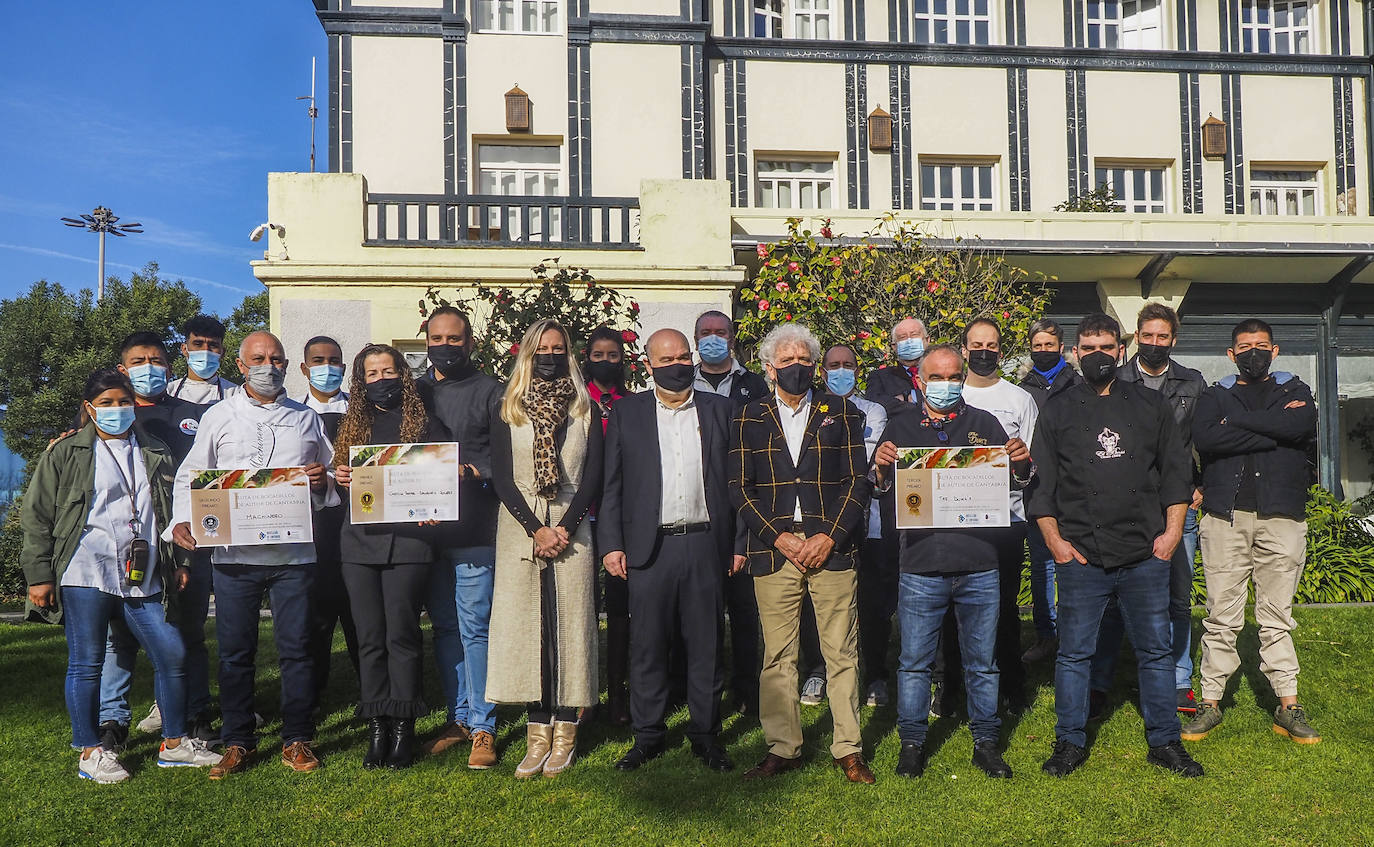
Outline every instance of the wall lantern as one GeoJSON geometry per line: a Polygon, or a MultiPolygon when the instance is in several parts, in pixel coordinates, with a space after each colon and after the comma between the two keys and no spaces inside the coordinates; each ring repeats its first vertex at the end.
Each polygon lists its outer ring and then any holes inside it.
{"type": "Polygon", "coordinates": [[[892,138],[893,120],[891,115],[879,106],[868,116],[867,127],[868,125],[869,146],[871,151],[892,151],[892,138]]]}
{"type": "Polygon", "coordinates": [[[1203,157],[1207,159],[1220,159],[1225,157],[1227,152],[1226,123],[1209,113],[1209,117],[1202,123],[1202,149],[1203,157]]]}
{"type": "Polygon", "coordinates": [[[507,132],[529,132],[531,128],[530,111],[530,103],[528,95],[516,85],[504,95],[505,99],[505,118],[507,132]]]}

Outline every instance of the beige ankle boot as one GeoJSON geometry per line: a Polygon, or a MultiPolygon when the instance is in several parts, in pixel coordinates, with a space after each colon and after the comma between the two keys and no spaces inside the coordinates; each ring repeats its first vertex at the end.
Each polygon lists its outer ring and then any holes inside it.
{"type": "Polygon", "coordinates": [[[554,777],[561,773],[571,766],[575,760],[575,752],[577,724],[573,722],[554,721],[553,732],[552,749],[543,770],[544,777],[554,777]]]}
{"type": "Polygon", "coordinates": [[[549,759],[554,736],[554,726],[550,724],[527,723],[527,753],[515,770],[515,777],[524,779],[539,775],[544,769],[549,759]]]}

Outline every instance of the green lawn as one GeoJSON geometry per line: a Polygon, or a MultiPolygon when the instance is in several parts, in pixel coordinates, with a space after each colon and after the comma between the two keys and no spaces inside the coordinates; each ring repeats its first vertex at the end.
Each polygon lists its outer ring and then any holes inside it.
{"type": "MultiPolygon", "coordinates": [[[[725,739],[739,767],[733,775],[708,773],[683,746],[631,776],[610,767],[629,745],[629,732],[594,724],[582,733],[580,763],[559,779],[517,782],[510,773],[523,752],[523,725],[516,710],[502,710],[498,770],[470,772],[460,751],[398,773],[363,771],[361,730],[349,717],[351,670],[340,652],[318,739],[327,765],[317,774],[291,774],[278,763],[270,738],[255,768],[218,784],[199,771],[155,768],[156,739],[135,733],[124,759],[135,778],[120,786],[99,786],[77,779],[62,696],[65,646],[60,629],[31,625],[0,625],[0,845],[105,844],[560,844],[1037,844],[1366,845],[1374,842],[1374,696],[1374,608],[1298,610],[1304,702],[1326,741],[1302,748],[1270,732],[1272,698],[1256,668],[1253,624],[1242,639],[1248,663],[1233,684],[1234,701],[1218,734],[1190,747],[1209,772],[1201,781],[1177,778],[1146,764],[1140,718],[1129,702],[1131,663],[1124,662],[1112,708],[1083,769],[1062,782],[1038,771],[1052,743],[1054,717],[1048,666],[1034,669],[1040,692],[1031,712],[1006,730],[1012,781],[989,781],[968,762],[972,745],[965,727],[950,719],[932,727],[933,761],[923,779],[912,782],[892,776],[898,748],[892,710],[865,710],[865,741],[879,781],[875,787],[849,785],[827,762],[829,715],[824,707],[803,708],[812,762],[806,769],[762,785],[744,782],[739,774],[765,752],[758,723],[734,717],[726,722],[725,739]]],[[[276,686],[269,629],[264,627],[259,701],[275,712],[276,686]]],[[[151,702],[151,674],[145,663],[137,678],[136,712],[151,702]]],[[[438,727],[437,715],[421,724],[426,733],[438,727]]]]}

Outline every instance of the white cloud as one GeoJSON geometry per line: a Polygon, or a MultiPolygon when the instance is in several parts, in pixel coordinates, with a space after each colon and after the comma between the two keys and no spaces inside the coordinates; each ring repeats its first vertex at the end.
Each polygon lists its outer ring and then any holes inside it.
{"type": "MultiPolygon", "coordinates": [[[[98,263],[96,259],[44,248],[0,242],[0,249],[14,250],[31,254],[63,259],[93,265],[98,263]]],[[[159,268],[159,275],[168,279],[179,279],[185,282],[209,286],[246,295],[259,294],[261,290],[253,290],[208,279],[180,274],[170,270],[159,268]]],[[[141,267],[106,260],[106,267],[134,272],[143,271],[141,267]]]]}

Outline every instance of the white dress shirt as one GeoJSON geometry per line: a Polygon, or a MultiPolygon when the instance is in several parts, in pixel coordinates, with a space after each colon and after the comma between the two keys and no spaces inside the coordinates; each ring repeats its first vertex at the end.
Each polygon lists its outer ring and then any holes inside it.
{"type": "MultiPolygon", "coordinates": [[[[278,400],[264,404],[252,399],[246,391],[237,390],[203,413],[193,446],[177,472],[173,495],[173,526],[191,520],[190,481],[192,472],[210,469],[251,469],[297,467],[318,463],[330,467],[333,450],[319,415],[302,404],[280,395],[278,400]]],[[[214,548],[213,561],[218,564],[277,565],[305,564],[316,561],[314,544],[300,543],[214,548]]],[[[340,503],[331,477],[327,477],[327,487],[323,493],[311,492],[315,510],[340,503]]],[[[165,534],[170,538],[170,527],[165,534]]]]}
{"type": "MultiPolygon", "coordinates": [[[[809,390],[795,411],[775,393],[777,411],[785,439],[794,464],[798,463],[807,424],[810,417],[813,393],[809,390]]],[[[800,522],[803,516],[798,496],[794,513],[794,520],[800,522]]]]}
{"type": "Polygon", "coordinates": [[[662,482],[660,506],[660,525],[703,523],[708,522],[710,518],[705,499],[703,459],[699,419],[694,392],[686,402],[675,408],[671,408],[655,395],[662,482]]]}
{"type": "MultiPolygon", "coordinates": [[[[856,406],[865,416],[864,440],[867,459],[871,462],[888,419],[887,412],[881,404],[866,399],[855,393],[845,399],[856,406]]],[[[870,504],[868,523],[867,538],[880,538],[882,533],[878,498],[874,497],[870,504]]]]}
{"type": "Polygon", "coordinates": [[[217,375],[209,380],[196,380],[188,376],[172,380],[166,386],[166,394],[185,401],[202,405],[212,405],[226,398],[242,387],[217,375]]]}
{"type": "Polygon", "coordinates": [[[320,414],[331,413],[346,414],[348,406],[348,394],[341,390],[336,392],[324,402],[318,400],[313,391],[307,390],[306,394],[299,402],[316,412],[320,414]]]}
{"type": "MultiPolygon", "coordinates": [[[[1004,379],[1000,379],[991,386],[977,387],[965,384],[962,396],[967,405],[989,412],[997,418],[1009,438],[1020,438],[1030,449],[1038,414],[1038,408],[1031,394],[1024,389],[1004,379]]],[[[1011,521],[1025,521],[1022,490],[1012,490],[1010,501],[1011,521]]]]}
{"type": "Polygon", "coordinates": [[[97,434],[93,447],[95,466],[94,489],[86,522],[74,553],[62,577],[61,586],[94,588],[111,595],[123,597],[149,597],[161,592],[154,578],[157,564],[157,526],[144,462],[133,433],[128,438],[102,441],[97,434]],[[123,567],[136,533],[133,526],[134,510],[130,495],[130,484],[137,503],[138,535],[149,543],[149,558],[144,580],[138,585],[126,587],[122,583],[123,567]]]}

